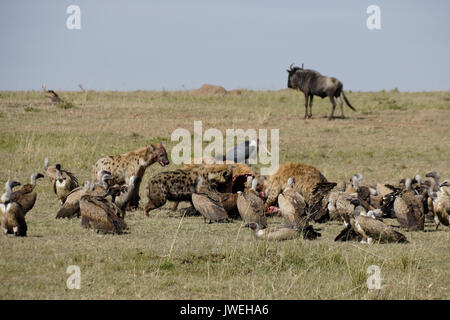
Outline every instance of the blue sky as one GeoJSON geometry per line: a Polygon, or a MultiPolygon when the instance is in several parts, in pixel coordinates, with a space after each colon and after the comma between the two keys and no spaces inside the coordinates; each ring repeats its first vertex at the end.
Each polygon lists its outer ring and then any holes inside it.
{"type": "Polygon", "coordinates": [[[197,88],[205,83],[223,85],[226,89],[243,88],[260,90],[285,88],[287,80],[286,68],[293,62],[340,79],[346,90],[374,91],[397,88],[402,91],[450,90],[450,1],[403,1],[356,0],[282,1],[245,0],[163,1],[44,0],[36,1],[10,0],[0,2],[0,90],[39,90],[44,83],[50,88],[57,90],[77,90],[80,83],[87,89],[100,90],[180,90],[197,88]],[[66,7],[76,3],[81,9],[81,30],[69,30],[66,26],[66,7]],[[367,7],[374,4],[381,8],[381,30],[370,30],[366,28],[367,7]]]}

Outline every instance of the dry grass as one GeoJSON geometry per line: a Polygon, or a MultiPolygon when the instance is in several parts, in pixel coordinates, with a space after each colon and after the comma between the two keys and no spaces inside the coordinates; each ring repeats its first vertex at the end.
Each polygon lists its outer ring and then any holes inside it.
{"type": "MultiPolygon", "coordinates": [[[[431,224],[426,225],[427,232],[406,233],[411,244],[365,245],[357,243],[336,243],[332,241],[342,227],[336,223],[321,224],[322,239],[315,241],[292,240],[280,243],[268,243],[254,240],[249,230],[242,227],[240,222],[206,225],[197,217],[182,218],[168,210],[170,206],[154,211],[149,219],[139,211],[127,214],[128,234],[121,236],[100,236],[81,227],[79,220],[64,221],[54,220],[59,205],[47,180],[39,182],[37,204],[27,217],[29,232],[27,239],[0,236],[0,298],[79,299],[105,298],[158,299],[405,299],[450,299],[450,254],[448,248],[450,229],[442,227],[435,233],[431,224]],[[369,265],[381,266],[383,281],[381,290],[367,290],[366,271],[369,265]],[[81,290],[66,289],[66,267],[73,264],[80,266],[82,275],[81,290]]],[[[397,92],[347,93],[348,97],[358,112],[345,108],[347,119],[327,120],[331,108],[328,100],[316,99],[313,109],[314,119],[303,121],[304,103],[302,95],[291,91],[257,92],[242,90],[239,96],[208,97],[194,96],[186,92],[61,92],[60,96],[76,106],[66,109],[50,104],[41,92],[0,92],[0,183],[11,177],[25,183],[33,171],[42,170],[44,157],[49,157],[52,164],[59,162],[77,175],[80,181],[88,180],[91,165],[101,156],[122,153],[149,143],[162,141],[168,150],[175,144],[169,140],[171,132],[180,127],[193,131],[193,120],[202,120],[204,130],[213,127],[223,131],[227,128],[280,128],[280,160],[302,162],[317,166],[330,181],[347,178],[356,172],[362,172],[367,182],[396,182],[402,178],[434,169],[449,179],[450,137],[447,128],[450,121],[450,92],[404,93],[397,92]]],[[[163,169],[156,163],[146,172],[141,195],[149,177],[163,169]]],[[[275,217],[271,222],[281,221],[275,217]]]]}

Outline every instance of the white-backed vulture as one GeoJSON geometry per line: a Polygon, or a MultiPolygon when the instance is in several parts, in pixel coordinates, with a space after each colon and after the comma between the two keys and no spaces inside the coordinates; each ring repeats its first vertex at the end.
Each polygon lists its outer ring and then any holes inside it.
{"type": "Polygon", "coordinates": [[[16,236],[26,236],[27,232],[27,226],[24,213],[22,206],[18,203],[11,200],[12,193],[12,189],[16,186],[20,185],[20,183],[15,181],[8,181],[5,185],[5,192],[1,198],[0,209],[0,213],[1,225],[5,235],[9,234],[13,234],[16,236]]]}
{"type": "Polygon", "coordinates": [[[353,175],[351,179],[353,187],[361,203],[366,210],[371,210],[380,207],[378,206],[376,207],[371,204],[376,204],[382,200],[377,197],[377,191],[372,187],[361,185],[362,180],[363,182],[363,177],[361,173],[356,173],[358,174],[353,175]]]}
{"type": "Polygon", "coordinates": [[[68,195],[65,202],[64,203],[58,211],[56,215],[56,219],[63,218],[68,218],[79,217],[80,215],[79,201],[86,191],[84,187],[78,187],[71,191],[68,195]]]}
{"type": "Polygon", "coordinates": [[[81,198],[79,202],[81,217],[81,225],[87,228],[91,228],[105,234],[122,234],[125,229],[128,227],[121,216],[122,214],[121,209],[110,200],[102,196],[95,196],[85,193],[81,198]]]}
{"type": "Polygon", "coordinates": [[[34,189],[36,185],[36,180],[45,176],[40,173],[35,173],[31,175],[31,183],[23,185],[20,189],[13,192],[11,196],[11,201],[19,203],[23,209],[24,215],[33,208],[36,201],[37,195],[34,189]]]}
{"type": "Polygon", "coordinates": [[[250,228],[253,232],[255,238],[265,240],[272,241],[270,240],[279,241],[288,240],[302,237],[303,234],[301,230],[292,226],[286,225],[277,225],[269,227],[262,228],[257,222],[253,221],[246,224],[245,226],[250,228]]]}
{"type": "Polygon", "coordinates": [[[286,225],[294,228],[299,230],[302,234],[304,239],[314,239],[321,235],[319,232],[318,234],[308,222],[309,217],[307,215],[305,211],[306,207],[306,203],[304,199],[294,188],[295,181],[292,177],[288,179],[287,184],[283,191],[283,193],[278,196],[278,202],[282,217],[284,218],[286,225]]]}
{"type": "MultiPolygon", "coordinates": [[[[138,194],[141,181],[141,177],[137,176],[132,176],[130,179],[129,184],[122,187],[119,193],[115,193],[115,191],[108,190],[108,194],[112,196],[112,200],[115,204],[122,212],[122,217],[124,219],[127,208],[132,201],[136,198],[136,194],[138,194]]],[[[111,177],[112,180],[112,176],[107,177],[107,178],[111,177]]]]}
{"type": "Polygon", "coordinates": [[[362,240],[370,244],[375,242],[384,243],[394,242],[395,243],[406,243],[408,242],[405,236],[401,233],[395,230],[391,227],[382,222],[375,219],[375,218],[368,215],[363,208],[359,214],[353,219],[351,219],[351,223],[354,230],[362,236],[362,240]]]}
{"type": "Polygon", "coordinates": [[[429,194],[429,198],[431,201],[430,206],[432,210],[434,216],[434,220],[436,225],[436,231],[441,223],[446,226],[450,226],[450,195],[447,191],[442,188],[447,187],[450,183],[445,182],[445,185],[439,188],[437,192],[435,192],[433,186],[430,186],[429,194]]]}
{"type": "Polygon", "coordinates": [[[209,221],[209,223],[216,222],[229,222],[229,217],[221,202],[221,198],[217,196],[218,192],[214,192],[208,185],[205,185],[203,177],[198,177],[198,183],[196,189],[196,193],[192,193],[192,202],[195,209],[204,217],[204,222],[209,221]]]}
{"type": "Polygon", "coordinates": [[[332,220],[344,221],[349,222],[347,217],[352,215],[354,211],[355,205],[351,202],[356,199],[356,196],[349,195],[348,193],[339,191],[332,191],[327,198],[327,207],[331,221],[332,220]]]}
{"type": "Polygon", "coordinates": [[[48,158],[45,158],[44,163],[44,170],[45,174],[50,180],[53,186],[54,191],[60,201],[63,205],[69,193],[74,189],[79,187],[79,183],[77,178],[70,172],[62,169],[60,164],[56,164],[55,166],[50,166],[48,158]]]}
{"type": "Polygon", "coordinates": [[[87,182],[84,187],[78,187],[74,189],[68,194],[64,203],[58,211],[56,215],[56,219],[61,218],[67,218],[80,217],[80,211],[79,202],[82,196],[88,193],[95,196],[107,196],[108,185],[107,182],[111,176],[104,171],[102,171],[100,175],[100,183],[94,184],[87,182]]]}
{"type": "Polygon", "coordinates": [[[62,204],[66,200],[67,196],[71,191],[79,186],[78,180],[77,179],[72,173],[65,170],[61,170],[61,168],[59,164],[56,165],[57,174],[57,178],[54,185],[54,190],[61,202],[62,204]]]}
{"type": "Polygon", "coordinates": [[[387,195],[393,192],[393,190],[385,185],[386,184],[377,183],[376,188],[377,195],[381,197],[382,198],[387,195]]]}
{"type": "Polygon", "coordinates": [[[405,236],[391,227],[380,221],[376,220],[372,213],[368,213],[362,206],[358,205],[355,208],[354,214],[350,218],[350,222],[336,238],[335,241],[340,241],[357,240],[361,242],[370,244],[375,243],[406,243],[408,242],[405,236]]]}
{"type": "Polygon", "coordinates": [[[324,222],[329,220],[330,216],[328,208],[328,199],[331,193],[333,193],[338,183],[330,182],[321,182],[317,183],[312,192],[312,199],[311,203],[308,207],[308,214],[310,219],[316,222],[324,222]]]}
{"type": "MultiPolygon", "coordinates": [[[[148,163],[141,159],[140,158],[139,165],[136,175],[131,177],[128,184],[115,184],[109,187],[109,192],[112,196],[115,203],[121,208],[127,193],[130,185],[132,185],[132,190],[131,199],[127,202],[127,206],[122,210],[128,210],[137,209],[139,206],[140,197],[139,195],[140,185],[147,167],[148,167],[148,163]],[[133,178],[133,182],[131,182],[131,178],[133,178]]],[[[100,175],[101,171],[98,174],[100,175]]],[[[100,181],[100,178],[97,179],[100,181]]]]}
{"type": "Polygon", "coordinates": [[[265,209],[264,202],[260,197],[256,189],[258,182],[250,176],[248,179],[248,185],[251,185],[251,189],[247,187],[244,191],[238,191],[237,203],[237,207],[240,215],[242,219],[245,223],[257,222],[260,227],[263,228],[267,227],[267,221],[264,210],[265,209]]]}
{"type": "Polygon", "coordinates": [[[405,181],[405,189],[401,193],[396,196],[394,203],[394,209],[396,217],[401,227],[407,229],[411,231],[424,230],[425,218],[424,210],[421,196],[417,196],[415,192],[411,188],[412,179],[408,178],[405,181]]]}

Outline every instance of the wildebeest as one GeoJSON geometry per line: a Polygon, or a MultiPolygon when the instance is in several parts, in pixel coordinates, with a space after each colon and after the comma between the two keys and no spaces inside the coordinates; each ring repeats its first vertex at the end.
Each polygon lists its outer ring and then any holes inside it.
{"type": "Polygon", "coordinates": [[[312,70],[302,68],[298,67],[293,67],[292,63],[289,70],[287,68],[288,76],[288,80],[287,87],[293,89],[297,89],[303,92],[305,96],[305,114],[304,118],[312,118],[312,104],[314,95],[319,96],[323,98],[328,96],[332,104],[332,111],[330,115],[329,120],[333,119],[336,105],[335,97],[338,101],[341,109],[342,118],[344,118],[343,103],[340,98],[341,92],[346,103],[352,110],[356,111],[354,107],[350,103],[346,97],[343,90],[343,84],[337,79],[333,77],[322,76],[319,72],[312,70]],[[309,115],[308,112],[308,99],[309,101],[309,115]]]}

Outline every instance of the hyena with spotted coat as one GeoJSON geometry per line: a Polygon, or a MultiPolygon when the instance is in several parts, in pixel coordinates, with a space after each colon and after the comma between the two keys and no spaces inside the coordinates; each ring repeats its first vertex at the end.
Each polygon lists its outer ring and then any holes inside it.
{"type": "MultiPolygon", "coordinates": [[[[145,168],[157,162],[163,167],[169,164],[167,153],[161,142],[157,144],[154,144],[131,151],[124,154],[104,157],[98,160],[93,166],[91,172],[91,178],[95,183],[98,179],[98,173],[102,170],[108,171],[114,178],[111,183],[120,185],[129,183],[130,178],[133,176],[137,176],[139,170],[140,164],[145,163],[145,168]]],[[[145,174],[145,169],[141,174],[145,174]]]]}
{"type": "MultiPolygon", "coordinates": [[[[169,164],[167,153],[162,143],[157,143],[131,151],[121,155],[109,156],[99,159],[92,168],[91,173],[91,178],[95,183],[98,179],[98,173],[102,170],[108,171],[113,177],[111,185],[117,184],[119,185],[128,184],[132,176],[137,176],[141,181],[147,167],[148,167],[157,161],[163,167],[169,164]]],[[[139,205],[139,190],[137,190],[134,197],[130,202],[130,208],[137,208],[139,205]]]]}
{"type": "Polygon", "coordinates": [[[203,177],[204,181],[216,189],[225,189],[231,183],[232,177],[232,166],[224,164],[215,164],[211,165],[205,165],[197,167],[187,168],[183,170],[168,171],[159,173],[149,180],[146,192],[148,199],[145,209],[147,216],[151,210],[161,207],[168,201],[188,201],[192,203],[192,194],[196,192],[196,187],[200,176],[203,177]]]}

